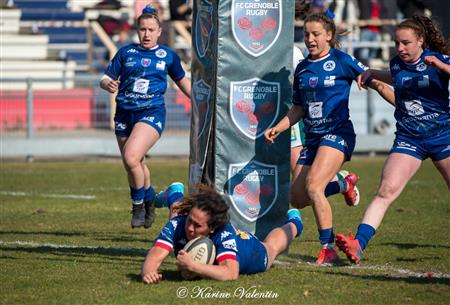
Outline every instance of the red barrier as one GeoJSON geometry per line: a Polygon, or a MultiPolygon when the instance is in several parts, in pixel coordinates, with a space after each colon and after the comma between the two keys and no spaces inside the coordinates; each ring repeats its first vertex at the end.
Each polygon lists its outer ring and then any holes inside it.
{"type": "MultiPolygon", "coordinates": [[[[53,90],[39,90],[33,91],[33,125],[35,129],[53,129],[51,128],[65,129],[88,128],[93,126],[94,122],[94,93],[93,89],[85,88],[79,89],[53,90]]],[[[0,130],[22,129],[26,128],[27,112],[27,93],[23,90],[4,90],[0,92],[0,130]]]]}

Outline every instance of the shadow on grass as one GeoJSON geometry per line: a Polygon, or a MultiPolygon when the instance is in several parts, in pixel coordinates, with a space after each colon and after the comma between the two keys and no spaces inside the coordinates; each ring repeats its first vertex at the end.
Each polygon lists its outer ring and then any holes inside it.
{"type": "Polygon", "coordinates": [[[429,244],[425,244],[405,243],[396,243],[391,242],[387,243],[382,243],[379,245],[390,246],[394,246],[400,249],[405,249],[424,248],[439,248],[450,249],[450,245],[445,245],[429,244]]]}
{"type": "Polygon", "coordinates": [[[336,275],[348,277],[357,278],[365,280],[379,281],[388,282],[398,282],[400,281],[412,284],[439,284],[450,285],[450,278],[425,277],[420,277],[404,275],[390,275],[386,274],[382,275],[366,275],[349,273],[339,272],[324,272],[331,275],[336,275]]]}
{"type": "MultiPolygon", "coordinates": [[[[165,281],[176,282],[180,282],[184,281],[181,276],[179,272],[175,270],[162,270],[161,272],[162,276],[162,280],[165,281]]],[[[131,281],[138,282],[142,282],[140,274],[130,273],[126,275],[131,281]]]]}

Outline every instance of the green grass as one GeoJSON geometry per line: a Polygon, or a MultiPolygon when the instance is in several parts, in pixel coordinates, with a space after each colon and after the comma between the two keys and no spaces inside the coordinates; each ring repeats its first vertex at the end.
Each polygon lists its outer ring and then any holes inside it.
{"type": "MultiPolygon", "coordinates": [[[[126,175],[119,160],[93,161],[18,163],[6,162],[0,163],[0,210],[1,304],[253,304],[447,304],[450,297],[450,244],[448,236],[450,229],[450,195],[442,178],[431,162],[424,162],[422,167],[387,214],[382,225],[370,245],[360,266],[317,267],[312,264],[318,251],[317,230],[311,208],[303,209],[305,229],[301,238],[294,241],[287,256],[279,257],[283,264],[278,264],[266,273],[241,277],[235,282],[219,282],[208,280],[188,282],[180,279],[173,264],[173,256],[161,268],[165,281],[156,286],[147,286],[139,281],[140,267],[146,251],[166,220],[167,211],[159,210],[157,220],[150,230],[131,230],[126,175]],[[48,195],[87,195],[96,197],[82,199],[56,198],[48,195]],[[191,294],[186,298],[177,298],[176,290],[186,286],[191,294]],[[250,298],[238,298],[232,294],[240,288],[246,289],[250,298]],[[271,299],[258,299],[252,291],[279,297],[271,299]],[[213,297],[212,293],[230,294],[228,298],[213,297]],[[205,290],[202,298],[193,292],[199,288],[205,290]],[[420,276],[430,271],[436,276],[420,276]]],[[[348,167],[360,175],[361,205],[356,208],[347,208],[341,196],[332,197],[335,231],[345,233],[356,228],[369,201],[376,190],[384,158],[359,158],[353,160],[348,167]]],[[[188,164],[185,160],[171,160],[149,159],[155,189],[161,189],[174,180],[186,182],[188,164]]]]}

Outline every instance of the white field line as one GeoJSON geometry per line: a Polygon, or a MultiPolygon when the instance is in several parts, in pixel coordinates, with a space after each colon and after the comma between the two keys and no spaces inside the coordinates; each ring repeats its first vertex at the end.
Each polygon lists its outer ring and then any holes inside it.
{"type": "Polygon", "coordinates": [[[32,197],[37,196],[45,198],[49,198],[70,199],[74,199],[89,200],[93,200],[97,197],[94,195],[85,195],[65,194],[41,194],[25,192],[0,191],[0,195],[12,196],[21,197],[32,197]]]}
{"type": "MultiPolygon", "coordinates": [[[[409,270],[410,269],[395,268],[394,266],[386,265],[368,265],[362,264],[364,265],[358,265],[340,266],[337,268],[343,268],[353,270],[369,270],[385,272],[390,272],[387,276],[392,277],[405,278],[403,277],[425,278],[429,278],[450,279],[450,274],[447,274],[439,272],[424,272],[409,270]]],[[[290,265],[290,262],[284,261],[275,260],[273,264],[282,265],[290,265]]],[[[298,262],[298,264],[305,264],[307,265],[321,268],[323,266],[319,266],[314,263],[308,262],[298,262]]]]}
{"type": "MultiPolygon", "coordinates": [[[[391,273],[387,276],[402,278],[403,277],[428,278],[450,279],[450,274],[447,274],[439,272],[420,272],[407,269],[397,268],[387,265],[380,265],[382,266],[374,265],[357,265],[351,266],[338,267],[341,268],[359,270],[370,270],[386,272],[391,273]]],[[[5,245],[13,245],[37,247],[46,247],[56,249],[75,249],[80,248],[97,250],[95,249],[111,249],[119,251],[131,251],[142,250],[144,249],[126,248],[120,248],[104,246],[90,246],[74,245],[70,245],[47,243],[41,243],[25,241],[4,241],[0,240],[0,244],[5,245]]],[[[289,265],[292,263],[284,261],[276,260],[275,259],[274,264],[281,265],[289,265]]],[[[321,267],[311,263],[306,263],[307,265],[321,267]]],[[[305,264],[302,262],[298,262],[298,264],[305,264]]]]}
{"type": "MultiPolygon", "coordinates": [[[[36,248],[43,247],[51,248],[56,250],[61,249],[91,249],[93,250],[108,249],[120,251],[144,251],[144,249],[130,248],[121,248],[105,246],[93,246],[73,245],[69,245],[49,243],[41,243],[26,241],[4,241],[0,240],[0,245],[11,245],[28,246],[36,248]]],[[[145,251],[147,250],[146,248],[145,251]]]]}

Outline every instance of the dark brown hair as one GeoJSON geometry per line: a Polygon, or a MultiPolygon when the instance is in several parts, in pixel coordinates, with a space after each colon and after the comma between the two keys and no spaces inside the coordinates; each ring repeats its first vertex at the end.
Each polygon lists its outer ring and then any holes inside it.
{"type": "Polygon", "coordinates": [[[209,228],[214,230],[224,225],[229,222],[229,217],[228,213],[229,207],[225,200],[225,198],[214,189],[211,187],[204,184],[197,184],[192,194],[185,196],[182,204],[178,209],[178,215],[186,215],[195,207],[208,214],[209,218],[208,223],[209,228]]]}
{"type": "Polygon", "coordinates": [[[309,22],[317,22],[321,23],[327,32],[331,32],[332,33],[332,37],[330,42],[330,46],[333,48],[339,48],[340,44],[336,36],[336,26],[333,20],[325,13],[315,13],[308,15],[305,20],[305,24],[309,22]]]}
{"type": "Polygon", "coordinates": [[[449,42],[445,40],[445,39],[442,33],[431,19],[425,16],[419,15],[415,15],[410,18],[403,21],[397,26],[397,29],[412,29],[415,33],[418,39],[423,37],[424,41],[423,47],[446,55],[450,55],[450,49],[449,42]]]}

